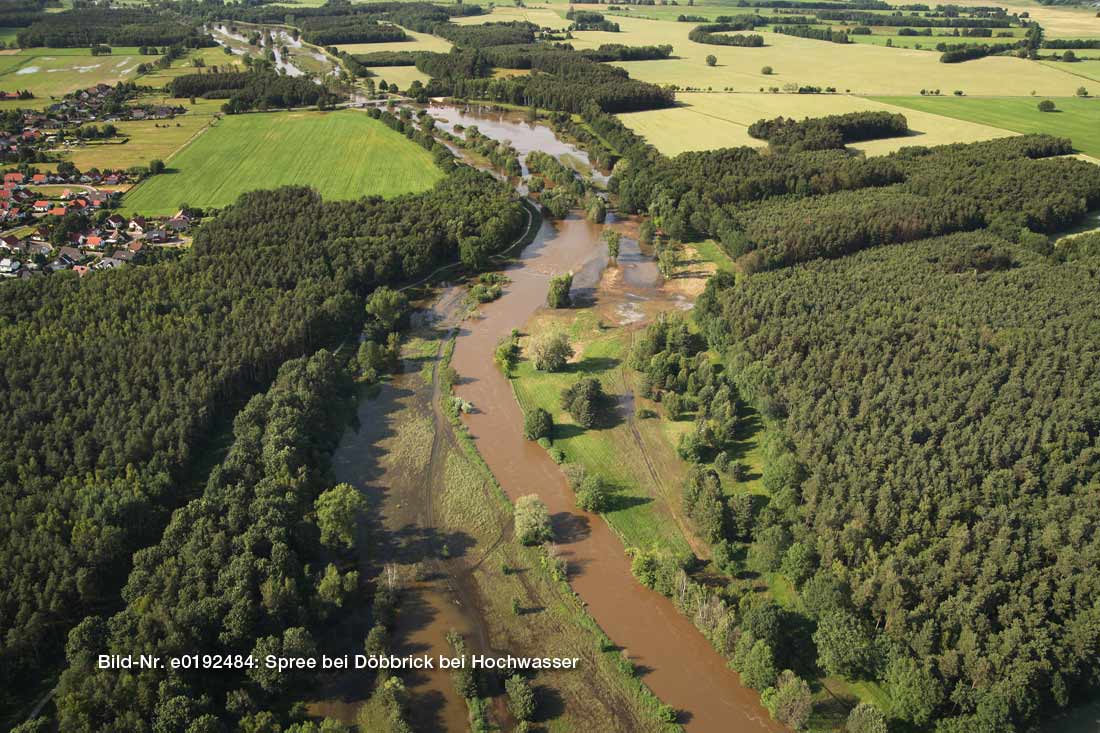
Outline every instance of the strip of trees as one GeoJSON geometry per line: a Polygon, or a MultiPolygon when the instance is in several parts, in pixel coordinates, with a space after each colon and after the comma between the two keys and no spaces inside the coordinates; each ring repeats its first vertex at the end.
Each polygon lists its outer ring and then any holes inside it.
{"type": "Polygon", "coordinates": [[[745,47],[762,47],[764,43],[763,37],[758,34],[744,34],[736,33],[732,35],[727,35],[730,31],[741,30],[740,24],[726,23],[716,23],[712,24],[703,24],[696,27],[689,32],[689,41],[706,44],[745,47]]]}

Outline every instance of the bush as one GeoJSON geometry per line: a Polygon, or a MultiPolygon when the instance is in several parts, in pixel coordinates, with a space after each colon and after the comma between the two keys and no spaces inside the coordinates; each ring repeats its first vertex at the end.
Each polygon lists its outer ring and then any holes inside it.
{"type": "Polygon", "coordinates": [[[608,510],[610,502],[610,493],[606,483],[600,476],[593,475],[585,477],[576,493],[576,500],[578,508],[591,513],[600,513],[608,510]]]}
{"type": "Polygon", "coordinates": [[[518,675],[514,675],[505,680],[505,687],[508,697],[508,707],[514,717],[520,721],[528,721],[532,719],[535,711],[536,703],[534,694],[527,681],[518,675]]]}
{"type": "Polygon", "coordinates": [[[1056,106],[1054,102],[1050,100],[1044,100],[1038,103],[1038,110],[1041,112],[1052,112],[1056,111],[1056,106]]]}
{"type": "Polygon", "coordinates": [[[515,534],[516,540],[522,544],[533,545],[548,541],[552,538],[549,514],[546,506],[534,493],[520,497],[516,502],[514,510],[515,534]]]}
{"type": "Polygon", "coordinates": [[[560,331],[553,331],[544,334],[534,339],[529,348],[534,367],[538,370],[551,372],[563,370],[574,353],[565,334],[560,331]]]}
{"type": "Polygon", "coordinates": [[[528,440],[538,440],[550,437],[553,427],[552,417],[547,411],[540,407],[526,412],[524,418],[524,437],[528,440]]]}
{"type": "Polygon", "coordinates": [[[717,57],[712,54],[706,57],[706,64],[711,67],[716,66],[717,62],[717,57]]]}
{"type": "Polygon", "coordinates": [[[561,408],[567,410],[577,424],[585,428],[590,428],[595,426],[601,417],[602,409],[606,401],[606,396],[598,379],[590,377],[580,380],[561,392],[561,408]]]}
{"type": "Polygon", "coordinates": [[[547,297],[547,304],[552,308],[567,308],[572,304],[570,293],[573,277],[572,273],[565,274],[553,277],[550,281],[547,297]]]}
{"type": "Polygon", "coordinates": [[[764,75],[771,75],[775,72],[771,66],[763,66],[760,72],[764,75]]]}
{"type": "Polygon", "coordinates": [[[556,447],[552,447],[549,451],[549,455],[556,464],[560,465],[565,463],[566,458],[564,452],[560,448],[556,447]]]}

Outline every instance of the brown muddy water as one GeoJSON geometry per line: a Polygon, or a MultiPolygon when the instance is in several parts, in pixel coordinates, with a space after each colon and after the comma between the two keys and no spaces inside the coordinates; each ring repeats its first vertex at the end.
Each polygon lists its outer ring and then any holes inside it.
{"type": "MultiPolygon", "coordinates": [[[[576,272],[574,295],[599,297],[594,291],[606,262],[606,249],[599,237],[602,227],[574,217],[556,224],[544,223],[536,239],[505,272],[511,280],[502,298],[481,308],[480,317],[465,321],[459,328],[452,364],[459,376],[456,394],[472,403],[475,411],[464,418],[479,451],[511,499],[527,494],[536,493],[550,508],[557,542],[569,564],[570,582],[598,623],[615,643],[621,646],[643,675],[642,679],[659,698],[681,712],[680,720],[690,732],[752,733],[783,730],[760,706],[757,694],[741,685],[737,676],[688,619],[681,615],[669,600],[639,584],[633,577],[622,543],[600,517],[575,510],[573,498],[562,473],[545,450],[522,437],[523,416],[507,380],[492,361],[494,346],[514,328],[521,328],[544,303],[549,276],[567,271],[576,272]]],[[[643,300],[655,297],[656,275],[634,245],[628,255],[625,239],[621,263],[632,272],[624,278],[626,294],[643,300]]]]}

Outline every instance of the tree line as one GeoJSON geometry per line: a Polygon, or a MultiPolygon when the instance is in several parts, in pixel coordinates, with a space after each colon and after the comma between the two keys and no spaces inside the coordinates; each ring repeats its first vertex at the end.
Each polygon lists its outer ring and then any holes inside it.
{"type": "Polygon", "coordinates": [[[296,77],[277,74],[271,71],[253,71],[249,72],[223,72],[186,74],[174,77],[169,85],[172,95],[180,98],[195,97],[227,100],[222,111],[232,114],[255,109],[288,108],[317,105],[327,100],[336,101],[336,97],[321,86],[304,77],[296,77]]]}
{"type": "Polygon", "coordinates": [[[758,34],[743,34],[725,35],[729,32],[742,29],[731,23],[715,23],[713,24],[704,24],[697,26],[689,32],[689,40],[704,44],[749,47],[762,47],[764,43],[763,37],[758,34]]]}

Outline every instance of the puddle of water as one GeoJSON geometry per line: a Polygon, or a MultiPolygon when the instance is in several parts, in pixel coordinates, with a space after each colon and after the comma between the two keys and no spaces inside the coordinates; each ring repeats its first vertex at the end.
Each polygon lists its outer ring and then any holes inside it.
{"type": "Polygon", "coordinates": [[[36,73],[40,71],[40,67],[34,66],[28,66],[20,69],[15,72],[16,75],[24,75],[36,73]]]}

